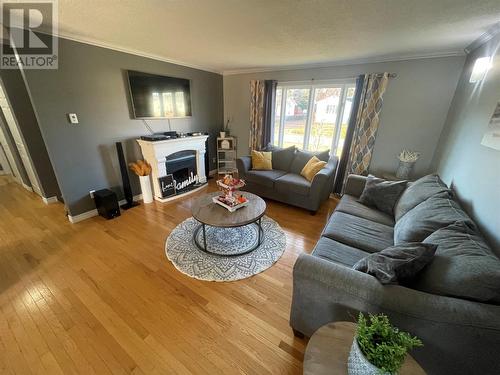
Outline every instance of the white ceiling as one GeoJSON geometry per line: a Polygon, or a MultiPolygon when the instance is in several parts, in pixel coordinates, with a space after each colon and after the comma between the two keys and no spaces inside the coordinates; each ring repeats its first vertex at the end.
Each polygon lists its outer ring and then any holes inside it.
{"type": "Polygon", "coordinates": [[[213,71],[228,73],[239,71],[282,68],[294,66],[321,65],[461,54],[464,48],[484,33],[489,27],[500,20],[500,0],[83,0],[59,0],[59,34],[66,37],[213,71]]]}

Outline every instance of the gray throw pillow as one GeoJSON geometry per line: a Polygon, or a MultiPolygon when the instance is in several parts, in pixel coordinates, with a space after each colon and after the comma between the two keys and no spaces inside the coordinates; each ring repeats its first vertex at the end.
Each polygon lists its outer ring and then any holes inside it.
{"type": "Polygon", "coordinates": [[[438,194],[445,194],[449,197],[452,197],[452,192],[440,178],[437,174],[432,174],[423,177],[413,182],[409,183],[406,190],[405,190],[396,204],[394,210],[396,221],[419,204],[431,197],[438,194]]]}
{"type": "Polygon", "coordinates": [[[432,259],[436,250],[437,245],[420,243],[407,243],[402,245],[389,247],[377,253],[371,254],[354,264],[353,269],[372,275],[379,280],[382,284],[401,283],[409,283],[432,259]]]}
{"type": "Polygon", "coordinates": [[[272,168],[278,170],[282,170],[288,172],[293,161],[296,150],[295,146],[291,146],[287,148],[280,148],[269,143],[264,151],[272,151],[272,168]]]}
{"type": "Polygon", "coordinates": [[[498,304],[500,303],[500,260],[490,249],[475,227],[466,222],[457,222],[435,232],[425,239],[423,243],[430,243],[438,246],[432,263],[425,267],[412,284],[411,288],[430,293],[498,304]]]}
{"type": "Polygon", "coordinates": [[[296,174],[300,174],[302,170],[308,161],[315,155],[319,160],[327,162],[329,161],[329,151],[326,151],[317,153],[298,150],[295,154],[295,156],[290,167],[290,172],[296,174]]]}
{"type": "Polygon", "coordinates": [[[358,201],[364,205],[374,207],[381,211],[393,216],[393,210],[396,203],[402,193],[405,189],[408,181],[388,181],[376,177],[372,175],[368,175],[364,189],[358,201]]]}
{"type": "Polygon", "coordinates": [[[405,242],[418,242],[422,241],[428,236],[437,230],[445,227],[458,221],[468,222],[471,226],[475,226],[473,222],[456,201],[448,197],[448,195],[442,193],[433,196],[421,203],[404,215],[401,219],[397,221],[394,230],[394,243],[399,244],[405,242]]]}

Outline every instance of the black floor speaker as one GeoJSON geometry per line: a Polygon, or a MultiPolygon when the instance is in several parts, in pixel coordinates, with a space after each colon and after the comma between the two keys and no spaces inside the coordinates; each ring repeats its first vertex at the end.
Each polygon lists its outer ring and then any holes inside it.
{"type": "Polygon", "coordinates": [[[124,157],[123,150],[121,142],[116,142],[117,155],[119,160],[120,168],[122,179],[124,194],[125,199],[126,203],[120,206],[120,207],[125,210],[134,207],[140,204],[133,201],[133,196],[130,184],[127,165],[124,157]]]}
{"type": "Polygon", "coordinates": [[[118,216],[120,216],[120,210],[117,197],[115,193],[108,189],[103,189],[94,192],[94,201],[99,214],[101,216],[109,220],[118,216]]]}

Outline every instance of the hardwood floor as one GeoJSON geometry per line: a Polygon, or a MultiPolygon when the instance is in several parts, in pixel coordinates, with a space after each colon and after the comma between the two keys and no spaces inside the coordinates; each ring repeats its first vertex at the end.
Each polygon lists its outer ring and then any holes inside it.
{"type": "Polygon", "coordinates": [[[189,215],[193,197],[215,189],[213,184],[188,198],[168,204],[154,203],[137,207],[122,213],[121,217],[109,221],[96,217],[77,224],[70,224],[65,216],[63,204],[44,205],[39,198],[4,176],[0,176],[0,373],[5,374],[220,374],[301,374],[305,340],[295,339],[288,323],[292,286],[292,268],[298,253],[311,251],[335,202],[330,199],[316,215],[275,202],[268,202],[268,216],[278,221],[287,234],[287,249],[282,258],[272,267],[259,275],[240,281],[223,283],[197,281],[178,272],[167,259],[164,252],[164,242],[170,231],[189,215]]]}

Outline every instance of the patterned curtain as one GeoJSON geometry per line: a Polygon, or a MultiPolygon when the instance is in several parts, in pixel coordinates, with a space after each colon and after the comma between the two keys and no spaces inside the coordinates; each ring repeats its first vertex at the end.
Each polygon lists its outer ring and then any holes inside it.
{"type": "Polygon", "coordinates": [[[262,141],[264,133],[265,92],[265,80],[252,80],[250,83],[250,92],[251,96],[250,103],[250,133],[249,144],[250,150],[261,150],[265,146],[262,141]]]}
{"type": "Polygon", "coordinates": [[[349,157],[343,183],[344,187],[348,175],[352,174],[367,175],[371,160],[379,123],[379,115],[382,109],[383,95],[386,90],[389,78],[389,73],[381,74],[369,74],[365,75],[354,130],[352,143],[350,149],[349,157]]]}

